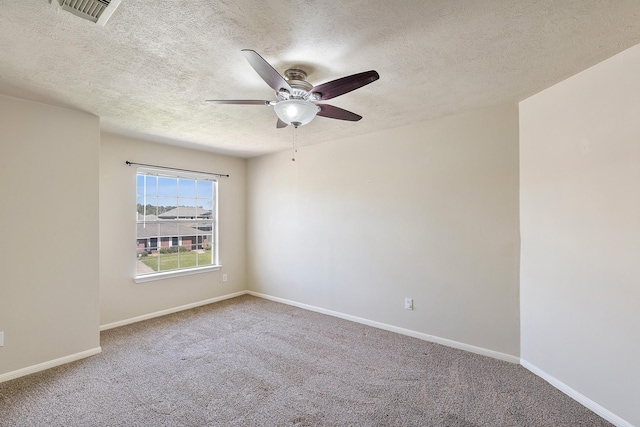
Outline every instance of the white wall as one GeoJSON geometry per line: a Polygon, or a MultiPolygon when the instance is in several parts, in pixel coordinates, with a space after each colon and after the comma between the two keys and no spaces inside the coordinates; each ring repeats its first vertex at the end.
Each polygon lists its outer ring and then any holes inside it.
{"type": "Polygon", "coordinates": [[[290,161],[291,153],[287,152],[250,159],[248,173],[248,262],[250,290],[511,355],[519,355],[518,260],[519,253],[518,206],[518,106],[509,105],[348,139],[300,148],[296,162],[290,161]],[[404,311],[404,297],[414,298],[415,311],[404,311]]]}
{"type": "Polygon", "coordinates": [[[100,148],[100,226],[101,258],[100,291],[101,325],[106,325],[245,290],[246,240],[246,160],[134,139],[103,133],[100,148]],[[230,174],[230,178],[221,178],[218,185],[219,193],[219,237],[221,270],[136,284],[133,279],[136,269],[135,235],[136,219],[135,181],[136,167],[124,165],[127,160],[132,162],[143,163],[208,172],[230,174]],[[228,275],[228,282],[223,283],[220,278],[224,272],[228,275]]]}
{"type": "Polygon", "coordinates": [[[83,352],[99,350],[98,162],[99,150],[99,118],[89,114],[8,97],[0,95],[0,237],[0,328],[5,334],[5,344],[0,349],[0,375],[83,352]]]}
{"type": "Polygon", "coordinates": [[[634,425],[640,426],[640,263],[640,78],[640,46],[636,46],[522,102],[520,106],[521,227],[522,241],[521,285],[522,359],[634,425]]]}

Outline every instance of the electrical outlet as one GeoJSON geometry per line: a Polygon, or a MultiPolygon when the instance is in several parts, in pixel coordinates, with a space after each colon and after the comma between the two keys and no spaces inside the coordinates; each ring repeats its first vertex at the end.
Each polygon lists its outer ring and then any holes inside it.
{"type": "Polygon", "coordinates": [[[228,279],[227,274],[223,274],[222,276],[222,280],[223,282],[227,282],[228,279]]]}
{"type": "Polygon", "coordinates": [[[0,332],[0,346],[1,348],[4,344],[4,332],[0,332]]]}
{"type": "Polygon", "coordinates": [[[405,298],[405,309],[408,310],[413,310],[413,299],[409,298],[405,298]]]}

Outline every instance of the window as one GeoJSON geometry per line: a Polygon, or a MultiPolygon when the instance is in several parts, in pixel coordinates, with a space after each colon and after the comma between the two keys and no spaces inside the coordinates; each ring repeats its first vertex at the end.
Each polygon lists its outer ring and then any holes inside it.
{"type": "Polygon", "coordinates": [[[217,228],[217,181],[201,175],[187,175],[141,168],[137,170],[136,181],[137,224],[136,229],[136,252],[137,264],[136,281],[210,270],[218,267],[217,228]]]}

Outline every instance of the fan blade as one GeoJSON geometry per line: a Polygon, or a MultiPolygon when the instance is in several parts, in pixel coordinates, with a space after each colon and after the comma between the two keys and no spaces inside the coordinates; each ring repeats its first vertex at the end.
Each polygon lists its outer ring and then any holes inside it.
{"type": "Polygon", "coordinates": [[[271,106],[271,101],[261,100],[206,100],[205,102],[212,104],[225,104],[246,105],[262,105],[271,106]]]}
{"type": "Polygon", "coordinates": [[[255,51],[248,49],[243,49],[242,51],[249,63],[267,84],[277,92],[284,89],[291,93],[292,89],[285,79],[265,60],[255,51]]]}
{"type": "Polygon", "coordinates": [[[346,110],[327,104],[315,104],[320,107],[320,111],[316,114],[319,116],[336,119],[351,121],[358,121],[363,118],[361,116],[346,110]]]}
{"type": "Polygon", "coordinates": [[[277,124],[276,126],[278,129],[287,127],[288,126],[287,123],[283,122],[282,120],[278,118],[277,124]]]}
{"type": "Polygon", "coordinates": [[[379,74],[374,70],[348,76],[315,86],[310,92],[320,94],[320,100],[327,100],[344,94],[359,88],[375,81],[379,79],[379,74]]]}

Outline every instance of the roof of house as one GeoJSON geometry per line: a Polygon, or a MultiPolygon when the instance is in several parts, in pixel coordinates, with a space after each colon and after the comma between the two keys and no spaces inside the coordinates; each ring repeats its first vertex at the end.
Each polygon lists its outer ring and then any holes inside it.
{"type": "Polygon", "coordinates": [[[180,206],[158,215],[160,219],[187,218],[196,218],[194,217],[208,218],[212,216],[212,211],[198,207],[190,207],[180,206]]]}
{"type": "Polygon", "coordinates": [[[169,237],[202,235],[207,234],[202,231],[185,225],[168,222],[160,222],[139,223],[137,225],[137,238],[169,237]]]}
{"type": "Polygon", "coordinates": [[[139,213],[137,213],[137,220],[140,221],[155,221],[159,218],[155,215],[151,215],[153,214],[147,215],[143,215],[139,213]]]}

